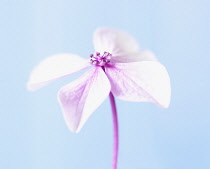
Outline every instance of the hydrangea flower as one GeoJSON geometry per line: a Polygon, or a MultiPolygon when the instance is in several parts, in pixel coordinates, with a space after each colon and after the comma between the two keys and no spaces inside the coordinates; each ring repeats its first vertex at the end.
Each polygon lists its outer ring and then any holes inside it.
{"type": "Polygon", "coordinates": [[[73,54],[61,54],[52,56],[47,58],[38,65],[32,72],[27,85],[29,90],[35,90],[40,88],[61,77],[69,75],[89,67],[93,67],[85,73],[81,77],[61,88],[58,93],[58,99],[67,125],[70,130],[78,133],[92,113],[96,110],[105,99],[110,96],[114,120],[115,138],[115,144],[113,168],[116,168],[116,163],[118,144],[118,130],[116,108],[114,100],[114,96],[125,101],[142,102],[151,102],[163,108],[167,108],[169,105],[171,92],[169,76],[164,66],[158,62],[155,56],[151,51],[145,50],[140,50],[138,45],[134,38],[122,31],[108,28],[99,28],[94,32],[93,41],[95,50],[94,54],[91,54],[89,59],[85,59],[73,54]]]}

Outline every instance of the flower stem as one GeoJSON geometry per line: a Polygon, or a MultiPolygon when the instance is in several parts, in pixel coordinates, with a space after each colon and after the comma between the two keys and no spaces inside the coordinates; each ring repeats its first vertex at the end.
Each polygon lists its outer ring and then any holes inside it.
{"type": "Polygon", "coordinates": [[[119,140],[118,122],[117,111],[116,106],[115,99],[112,93],[110,92],[109,96],[110,100],[111,107],[112,111],[113,121],[113,133],[114,137],[113,140],[114,138],[113,147],[113,158],[112,169],[117,169],[118,154],[119,140]]]}

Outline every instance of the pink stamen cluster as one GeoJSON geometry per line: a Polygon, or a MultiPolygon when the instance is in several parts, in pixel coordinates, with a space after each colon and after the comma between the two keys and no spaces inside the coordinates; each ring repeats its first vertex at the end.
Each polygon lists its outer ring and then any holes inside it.
{"type": "Polygon", "coordinates": [[[112,55],[110,53],[106,52],[105,51],[103,55],[102,55],[98,52],[94,53],[96,54],[91,54],[90,57],[90,59],[91,57],[90,62],[92,65],[103,66],[110,62],[110,59],[112,55]]]}

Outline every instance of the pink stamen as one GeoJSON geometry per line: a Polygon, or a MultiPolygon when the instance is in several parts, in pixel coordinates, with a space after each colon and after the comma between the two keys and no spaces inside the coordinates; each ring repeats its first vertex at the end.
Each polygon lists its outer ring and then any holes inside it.
{"type": "Polygon", "coordinates": [[[91,60],[90,58],[90,63],[93,65],[101,66],[105,66],[106,64],[110,62],[110,59],[112,55],[110,53],[106,52],[105,51],[103,55],[102,55],[98,52],[94,53],[96,54],[91,54],[90,56],[91,60]]]}

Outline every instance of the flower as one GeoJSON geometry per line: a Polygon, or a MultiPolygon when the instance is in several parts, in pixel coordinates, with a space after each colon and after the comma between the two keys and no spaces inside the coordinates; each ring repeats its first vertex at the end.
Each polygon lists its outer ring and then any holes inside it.
{"type": "Polygon", "coordinates": [[[47,58],[38,65],[31,73],[27,86],[29,90],[35,90],[61,77],[66,76],[92,66],[92,68],[85,73],[81,77],[61,88],[58,93],[58,100],[60,105],[67,125],[70,130],[77,133],[82,127],[89,117],[100,105],[106,98],[110,92],[115,96],[122,100],[138,102],[151,102],[161,107],[166,108],[169,106],[171,92],[169,76],[164,66],[158,62],[153,53],[147,50],[141,51],[133,37],[122,31],[108,28],[100,28],[95,31],[93,39],[94,47],[96,52],[90,55],[90,59],[84,59],[76,55],[70,54],[59,54],[47,58]]]}

